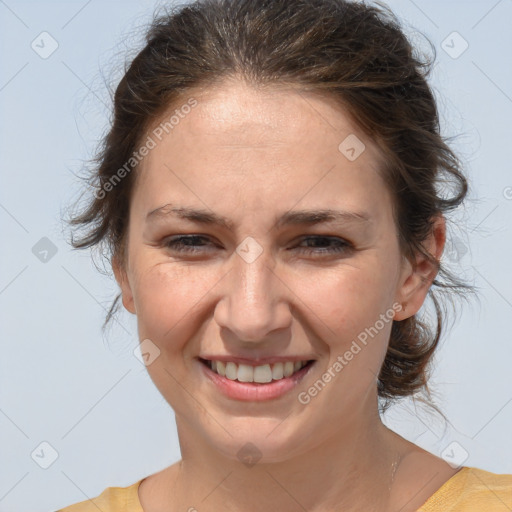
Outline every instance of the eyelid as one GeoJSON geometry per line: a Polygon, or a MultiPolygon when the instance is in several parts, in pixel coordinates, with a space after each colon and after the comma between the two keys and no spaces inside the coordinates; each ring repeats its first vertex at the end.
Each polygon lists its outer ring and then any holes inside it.
{"type": "MultiPolygon", "coordinates": [[[[315,255],[334,255],[353,250],[354,246],[350,241],[335,235],[311,234],[302,236],[292,244],[294,244],[289,250],[296,250],[299,252],[315,255]],[[331,243],[322,247],[317,247],[311,246],[301,247],[300,244],[309,240],[326,240],[331,243]]],[[[190,233],[174,235],[163,241],[164,246],[170,250],[180,254],[191,256],[210,251],[212,241],[211,236],[197,233],[190,233]],[[203,242],[206,241],[206,244],[192,244],[188,245],[183,241],[199,239],[203,242]]]]}
{"type": "Polygon", "coordinates": [[[317,239],[325,239],[344,243],[352,245],[350,241],[345,238],[338,235],[333,235],[319,234],[315,233],[313,234],[303,235],[298,239],[300,240],[317,239]]]}

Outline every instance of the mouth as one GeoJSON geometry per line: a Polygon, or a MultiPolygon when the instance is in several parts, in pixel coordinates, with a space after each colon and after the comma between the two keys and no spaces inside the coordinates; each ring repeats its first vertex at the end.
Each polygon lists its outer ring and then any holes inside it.
{"type": "Polygon", "coordinates": [[[255,364],[237,363],[233,361],[226,361],[198,358],[209,380],[224,394],[231,398],[238,400],[255,401],[275,399],[287,393],[297,385],[311,369],[316,360],[281,361],[259,365],[255,364]]]}
{"type": "Polygon", "coordinates": [[[233,362],[227,361],[200,359],[202,363],[209,367],[211,370],[221,376],[233,381],[265,384],[274,381],[290,377],[307,365],[313,362],[308,360],[279,362],[271,364],[257,365],[240,364],[233,362]]]}

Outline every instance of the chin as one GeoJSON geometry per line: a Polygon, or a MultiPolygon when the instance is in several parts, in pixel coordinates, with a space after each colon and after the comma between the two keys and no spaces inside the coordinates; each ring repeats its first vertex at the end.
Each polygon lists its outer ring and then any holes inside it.
{"type": "Polygon", "coordinates": [[[246,417],[231,418],[228,422],[221,423],[224,428],[216,429],[212,432],[210,424],[201,432],[201,436],[205,443],[209,445],[212,452],[216,452],[227,459],[241,462],[249,467],[255,464],[267,464],[284,462],[304,452],[313,438],[302,429],[295,428],[291,422],[286,424],[290,419],[262,417],[246,417]]]}

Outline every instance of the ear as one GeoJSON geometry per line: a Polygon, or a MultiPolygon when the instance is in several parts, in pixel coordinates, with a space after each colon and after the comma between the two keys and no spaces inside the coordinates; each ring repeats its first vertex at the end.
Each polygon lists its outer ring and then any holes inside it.
{"type": "Polygon", "coordinates": [[[136,314],[133,295],[126,271],[124,266],[119,260],[117,256],[114,256],[112,260],[112,267],[114,274],[116,280],[121,290],[122,300],[123,305],[131,314],[136,314]]]}
{"type": "MultiPolygon", "coordinates": [[[[409,260],[405,260],[402,269],[396,299],[402,306],[402,310],[395,314],[394,320],[403,320],[416,314],[424,303],[427,294],[438,272],[438,267],[421,254],[417,256],[415,269],[412,268],[412,264],[409,260]]],[[[446,223],[442,214],[435,217],[430,236],[422,245],[439,263],[441,258],[445,244],[446,238],[446,223]]]]}

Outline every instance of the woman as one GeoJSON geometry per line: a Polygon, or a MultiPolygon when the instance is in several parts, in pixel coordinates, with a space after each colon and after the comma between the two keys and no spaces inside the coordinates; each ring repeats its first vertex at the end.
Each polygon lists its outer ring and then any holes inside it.
{"type": "Polygon", "coordinates": [[[435,101],[425,78],[426,66],[416,57],[394,17],[385,10],[342,0],[207,0],[185,6],[153,23],[144,49],[135,58],[116,90],[113,122],[94,178],[95,196],[73,223],[88,230],[74,247],[108,246],[124,307],[137,317],[142,354],[152,380],[175,412],[182,456],[179,462],[128,487],[106,489],[98,498],[65,508],[64,512],[104,511],[301,511],[498,511],[511,509],[512,475],[498,475],[476,468],[452,466],[383,426],[379,412],[395,399],[427,390],[426,371],[439,339],[444,318],[434,288],[461,291],[469,289],[440,265],[446,234],[446,214],[464,201],[468,186],[457,159],[440,135],[435,101]],[[432,296],[439,321],[434,331],[415,318],[428,293],[432,296]],[[437,189],[443,177],[454,183],[451,196],[437,189]]]}

